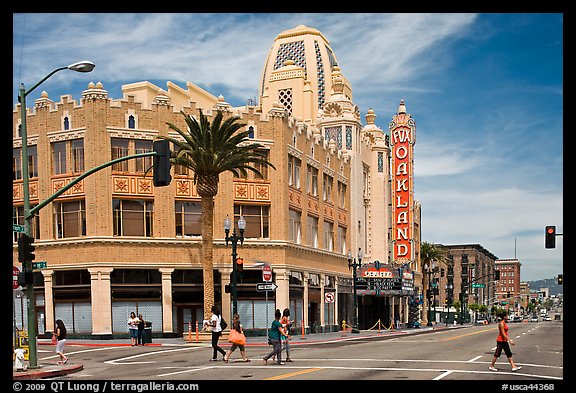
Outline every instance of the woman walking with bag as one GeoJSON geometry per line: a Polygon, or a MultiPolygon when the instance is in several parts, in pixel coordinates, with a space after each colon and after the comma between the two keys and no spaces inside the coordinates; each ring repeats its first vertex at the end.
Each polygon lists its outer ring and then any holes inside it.
{"type": "Polygon", "coordinates": [[[246,357],[245,350],[246,338],[243,331],[238,314],[235,314],[233,321],[232,326],[229,333],[229,340],[227,340],[233,344],[224,357],[224,362],[228,363],[230,357],[233,352],[239,347],[243,362],[250,362],[250,359],[246,357]]]}

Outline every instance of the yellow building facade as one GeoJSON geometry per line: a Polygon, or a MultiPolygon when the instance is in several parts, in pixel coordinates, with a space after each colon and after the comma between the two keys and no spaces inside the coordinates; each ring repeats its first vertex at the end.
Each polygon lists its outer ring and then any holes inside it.
{"type": "MultiPolygon", "coordinates": [[[[241,215],[247,220],[244,243],[237,250],[244,261],[244,270],[238,284],[238,309],[244,327],[257,333],[266,330],[276,310],[288,307],[296,321],[295,328],[315,332],[330,331],[353,319],[353,279],[346,252],[362,249],[364,264],[378,260],[390,264],[391,236],[391,186],[389,137],[374,122],[376,114],[368,109],[363,126],[359,108],[352,101],[352,87],[342,73],[327,39],[316,29],[300,26],[277,35],[264,66],[259,101],[237,108],[188,81],[185,89],[167,81],[165,90],[146,81],[123,85],[123,98],[111,99],[102,83],[89,83],[78,102],[68,94],[53,102],[45,91],[27,112],[29,183],[31,208],[39,204],[86,171],[120,157],[151,151],[153,142],[159,135],[179,136],[166,125],[171,122],[183,130],[186,126],[181,111],[197,117],[200,109],[211,118],[218,110],[241,119],[253,142],[261,143],[275,169],[264,170],[263,177],[233,178],[231,174],[222,175],[215,203],[214,230],[214,273],[216,301],[227,317],[231,308],[230,295],[224,291],[232,272],[231,247],[225,245],[224,219],[229,216],[235,224],[241,215]],[[259,292],[255,285],[262,282],[262,265],[272,266],[275,291],[259,292]]],[[[201,246],[201,205],[193,181],[193,174],[180,167],[172,167],[172,182],[167,187],[153,187],[150,156],[118,162],[85,178],[40,210],[32,222],[36,261],[46,261],[46,267],[35,272],[36,317],[40,334],[53,329],[55,319],[63,319],[72,334],[104,338],[126,334],[128,314],[133,311],[152,323],[153,332],[167,336],[184,334],[203,320],[203,296],[201,246]]],[[[407,269],[412,274],[414,291],[360,296],[360,328],[369,328],[376,319],[391,322],[398,313],[406,323],[410,299],[419,297],[421,277],[418,266],[420,206],[414,203],[414,251],[407,269]]],[[[13,223],[23,224],[22,162],[19,107],[18,103],[13,110],[13,223]]],[[[26,326],[26,301],[15,302],[17,325],[26,326]]],[[[18,268],[17,236],[15,232],[13,261],[18,268]]]]}

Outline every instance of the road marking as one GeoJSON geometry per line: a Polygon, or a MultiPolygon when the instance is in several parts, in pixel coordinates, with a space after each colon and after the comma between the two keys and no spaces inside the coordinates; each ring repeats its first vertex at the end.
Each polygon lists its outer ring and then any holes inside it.
{"type": "Polygon", "coordinates": [[[473,362],[481,358],[482,358],[481,354],[480,356],[477,356],[467,361],[469,362],[473,362]]]}
{"type": "MultiPolygon", "coordinates": [[[[84,352],[101,351],[106,350],[117,349],[118,348],[110,347],[106,347],[102,348],[97,348],[84,350],[68,352],[65,353],[67,356],[77,354],[86,353],[84,352]]],[[[59,355],[52,355],[54,356],[50,356],[39,359],[41,360],[47,360],[59,357],[59,355]]]]}
{"type": "Polygon", "coordinates": [[[265,380],[276,380],[288,378],[298,375],[314,372],[322,370],[322,368],[309,368],[311,369],[306,369],[286,374],[284,374],[268,378],[263,379],[265,380]]]}
{"type": "Polygon", "coordinates": [[[166,350],[162,350],[143,353],[137,354],[130,356],[106,361],[103,363],[114,365],[119,365],[144,364],[155,363],[155,360],[149,361],[139,361],[133,362],[135,361],[125,362],[128,360],[134,359],[139,357],[150,356],[159,354],[163,354],[169,352],[185,351],[192,350],[204,349],[204,347],[187,347],[183,348],[174,349],[166,350]]]}

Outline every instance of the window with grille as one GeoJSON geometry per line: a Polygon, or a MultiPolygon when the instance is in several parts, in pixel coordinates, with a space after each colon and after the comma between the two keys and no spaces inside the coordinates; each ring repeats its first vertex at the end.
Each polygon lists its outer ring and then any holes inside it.
{"type": "Polygon", "coordinates": [[[279,101],[281,105],[285,108],[289,116],[292,116],[292,90],[290,89],[284,89],[279,91],[279,101]]]}

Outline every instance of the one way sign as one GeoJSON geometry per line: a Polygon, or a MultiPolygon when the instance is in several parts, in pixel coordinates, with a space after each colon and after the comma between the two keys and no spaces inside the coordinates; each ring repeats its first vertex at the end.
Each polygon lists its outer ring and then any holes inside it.
{"type": "Polygon", "coordinates": [[[274,283],[257,283],[256,286],[257,291],[274,291],[278,286],[274,283]]]}

